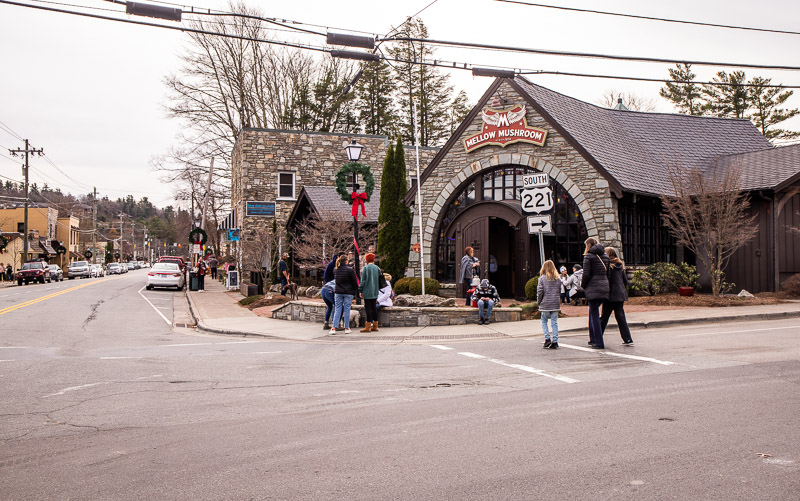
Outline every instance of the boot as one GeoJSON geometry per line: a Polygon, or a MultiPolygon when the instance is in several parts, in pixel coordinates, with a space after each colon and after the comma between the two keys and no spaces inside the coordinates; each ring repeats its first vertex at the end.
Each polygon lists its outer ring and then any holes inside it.
{"type": "Polygon", "coordinates": [[[323,330],[328,330],[330,329],[330,325],[329,322],[325,322],[323,326],[323,330]]]}
{"type": "Polygon", "coordinates": [[[374,321],[372,324],[372,331],[374,332],[379,330],[378,326],[379,322],[378,321],[374,321]]]}
{"type": "Polygon", "coordinates": [[[364,328],[359,331],[361,332],[371,332],[372,330],[372,323],[370,322],[365,322],[365,326],[364,328]]]}

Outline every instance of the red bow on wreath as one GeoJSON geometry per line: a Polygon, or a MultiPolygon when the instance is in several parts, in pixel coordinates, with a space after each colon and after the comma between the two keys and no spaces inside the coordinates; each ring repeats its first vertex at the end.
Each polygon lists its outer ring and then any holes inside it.
{"type": "Polygon", "coordinates": [[[352,214],[357,220],[358,210],[359,206],[360,206],[362,214],[366,217],[364,201],[365,202],[367,198],[367,193],[358,193],[354,192],[351,193],[352,205],[352,214]]]}

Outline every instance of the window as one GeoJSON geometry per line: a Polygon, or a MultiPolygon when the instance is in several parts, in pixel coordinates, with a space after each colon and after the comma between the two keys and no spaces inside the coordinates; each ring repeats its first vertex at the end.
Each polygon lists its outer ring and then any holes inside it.
{"type": "Polygon", "coordinates": [[[292,172],[278,172],[278,199],[295,199],[295,174],[292,172]]]}
{"type": "Polygon", "coordinates": [[[634,198],[630,195],[626,195],[619,203],[619,212],[623,252],[626,263],[633,265],[649,265],[656,262],[676,262],[676,246],[675,239],[664,225],[661,216],[661,205],[658,199],[642,196],[634,198]]]}

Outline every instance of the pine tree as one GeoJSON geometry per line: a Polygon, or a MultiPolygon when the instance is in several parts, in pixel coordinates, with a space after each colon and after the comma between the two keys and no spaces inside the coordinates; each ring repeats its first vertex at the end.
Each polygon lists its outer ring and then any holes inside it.
{"type": "Polygon", "coordinates": [[[469,113],[472,107],[469,102],[465,91],[461,90],[454,99],[450,106],[448,114],[448,131],[449,135],[452,135],[469,113]]]}
{"type": "Polygon", "coordinates": [[[705,101],[703,108],[715,116],[731,118],[747,118],[747,113],[749,106],[747,88],[742,85],[746,82],[745,71],[734,71],[729,74],[721,70],[712,80],[718,84],[706,84],[702,86],[702,91],[705,101]]]}
{"type": "Polygon", "coordinates": [[[701,95],[701,90],[698,85],[693,82],[696,76],[691,70],[691,64],[682,64],[678,63],[675,69],[668,69],[669,74],[672,81],[665,82],[665,87],[662,87],[659,92],[660,96],[672,102],[675,107],[682,113],[692,115],[702,115],[703,111],[701,95]]]}
{"type": "MultiPolygon", "coordinates": [[[[414,144],[414,119],[416,115],[420,146],[433,146],[439,144],[449,135],[447,119],[453,88],[449,83],[449,77],[432,66],[414,63],[433,60],[433,48],[422,41],[408,41],[401,41],[389,51],[392,56],[402,61],[395,65],[396,77],[399,83],[397,90],[400,103],[400,132],[404,138],[414,144]],[[417,106],[415,115],[411,100],[417,106]]],[[[414,18],[405,23],[395,36],[399,38],[407,38],[423,40],[428,38],[427,28],[419,18],[414,18]]]]}
{"type": "Polygon", "coordinates": [[[771,79],[760,77],[754,77],[750,82],[753,86],[748,88],[748,97],[753,110],[750,118],[761,131],[763,135],[769,139],[787,139],[800,136],[800,132],[791,131],[778,128],[769,128],[779,123],[800,114],[800,109],[784,109],[780,108],[793,93],[793,91],[782,92],[782,87],[766,87],[771,83],[771,79]]]}
{"type": "Polygon", "coordinates": [[[395,146],[390,145],[385,158],[383,171],[381,179],[381,197],[378,221],[379,227],[377,250],[381,258],[380,262],[383,269],[395,279],[402,278],[408,259],[408,250],[411,234],[412,219],[410,211],[402,200],[407,190],[405,158],[402,139],[399,135],[395,146]]]}
{"type": "Polygon", "coordinates": [[[390,67],[383,61],[366,63],[356,88],[355,108],[358,112],[360,124],[363,128],[364,133],[385,135],[391,137],[396,136],[397,116],[393,100],[396,84],[392,77],[390,67]]]}

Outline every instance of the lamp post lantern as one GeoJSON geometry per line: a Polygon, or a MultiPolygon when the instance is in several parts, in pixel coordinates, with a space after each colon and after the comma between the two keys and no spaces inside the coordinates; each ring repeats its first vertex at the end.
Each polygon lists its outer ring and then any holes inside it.
{"type": "MultiPolygon", "coordinates": [[[[354,267],[356,275],[360,278],[360,261],[358,243],[358,226],[357,213],[355,213],[353,222],[354,244],[355,249],[354,256],[354,267]]],[[[345,149],[349,162],[358,162],[360,158],[363,147],[354,140],[344,148],[345,149]]],[[[353,171],[352,176],[353,193],[357,193],[359,188],[357,177],[357,172],[353,171]]],[[[356,293],[356,304],[361,304],[360,296],[356,293]]]]}

